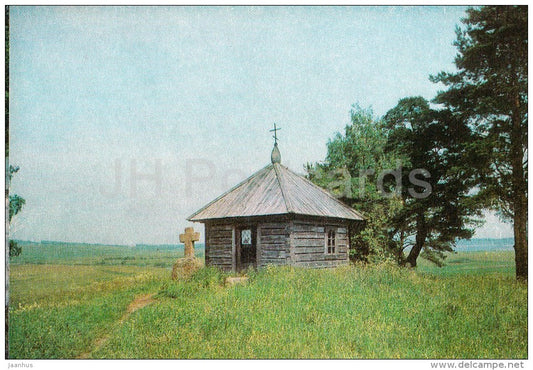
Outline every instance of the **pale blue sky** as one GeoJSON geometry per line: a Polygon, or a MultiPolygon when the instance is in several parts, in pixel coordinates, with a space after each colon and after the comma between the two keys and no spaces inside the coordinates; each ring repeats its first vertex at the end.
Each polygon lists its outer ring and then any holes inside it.
{"type": "MultiPolygon", "coordinates": [[[[382,115],[403,97],[417,94],[432,99],[439,87],[429,81],[428,75],[453,68],[455,26],[464,14],[465,7],[11,7],[10,12],[10,89],[11,162],[22,168],[13,180],[12,191],[26,197],[27,205],[14,224],[14,238],[113,243],[176,243],[189,214],[269,162],[272,140],[269,130],[275,122],[279,124],[282,162],[299,173],[305,163],[324,160],[327,140],[348,123],[350,106],[357,103],[382,115]]],[[[512,237],[511,228],[491,216],[488,224],[477,235],[483,237],[512,237]]]]}

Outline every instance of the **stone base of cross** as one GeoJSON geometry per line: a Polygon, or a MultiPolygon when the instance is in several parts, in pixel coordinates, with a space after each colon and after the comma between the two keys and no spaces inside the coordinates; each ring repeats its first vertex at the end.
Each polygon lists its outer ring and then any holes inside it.
{"type": "Polygon", "coordinates": [[[184,254],[186,258],[189,257],[194,257],[194,243],[195,241],[199,241],[200,233],[198,232],[194,232],[194,231],[193,227],[186,227],[185,229],[185,233],[179,235],[179,241],[185,245],[184,254]]]}

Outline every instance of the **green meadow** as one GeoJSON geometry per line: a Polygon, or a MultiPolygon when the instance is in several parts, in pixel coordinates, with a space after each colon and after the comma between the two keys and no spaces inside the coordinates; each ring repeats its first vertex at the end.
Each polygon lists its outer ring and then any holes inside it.
{"type": "MultiPolygon", "coordinates": [[[[178,256],[183,256],[183,246],[165,245],[156,246],[148,245],[137,245],[129,247],[125,246],[116,246],[92,244],[52,242],[37,243],[36,242],[18,242],[23,249],[23,253],[16,257],[10,259],[11,265],[32,264],[57,264],[80,265],[120,265],[150,267],[165,267],[172,266],[178,256]]],[[[202,258],[204,254],[203,249],[203,243],[196,246],[196,256],[202,258]]]]}
{"type": "Polygon", "coordinates": [[[213,268],[202,268],[187,281],[170,281],[171,266],[183,250],[73,245],[36,245],[23,247],[23,255],[10,260],[9,357],[21,359],[60,358],[286,358],[527,358],[527,286],[514,280],[514,252],[463,252],[450,255],[442,269],[423,262],[416,270],[403,269],[390,265],[353,265],[335,269],[313,270],[284,267],[270,267],[250,273],[247,285],[224,285],[226,275],[213,268]],[[132,302],[149,294],[153,296],[148,304],[132,309],[132,302]]]}

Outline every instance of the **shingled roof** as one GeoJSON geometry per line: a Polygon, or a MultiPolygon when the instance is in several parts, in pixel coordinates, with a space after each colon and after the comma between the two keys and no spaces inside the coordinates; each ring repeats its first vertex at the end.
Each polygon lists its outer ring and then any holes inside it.
{"type": "Polygon", "coordinates": [[[337,199],[327,191],[314,184],[305,178],[293,172],[279,163],[281,161],[273,154],[280,155],[273,152],[272,163],[265,167],[217,198],[187,218],[190,221],[203,221],[213,219],[291,214],[336,218],[354,220],[364,220],[363,216],[337,199]]]}

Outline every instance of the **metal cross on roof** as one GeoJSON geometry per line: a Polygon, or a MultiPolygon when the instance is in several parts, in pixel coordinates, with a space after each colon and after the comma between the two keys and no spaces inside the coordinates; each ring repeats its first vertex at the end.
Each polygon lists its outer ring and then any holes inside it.
{"type": "Polygon", "coordinates": [[[281,130],[281,128],[277,128],[276,125],[276,123],[274,123],[274,129],[270,130],[270,132],[274,132],[274,136],[273,137],[275,140],[275,145],[277,145],[277,139],[278,141],[277,135],[277,131],[280,130],[281,130]]]}

